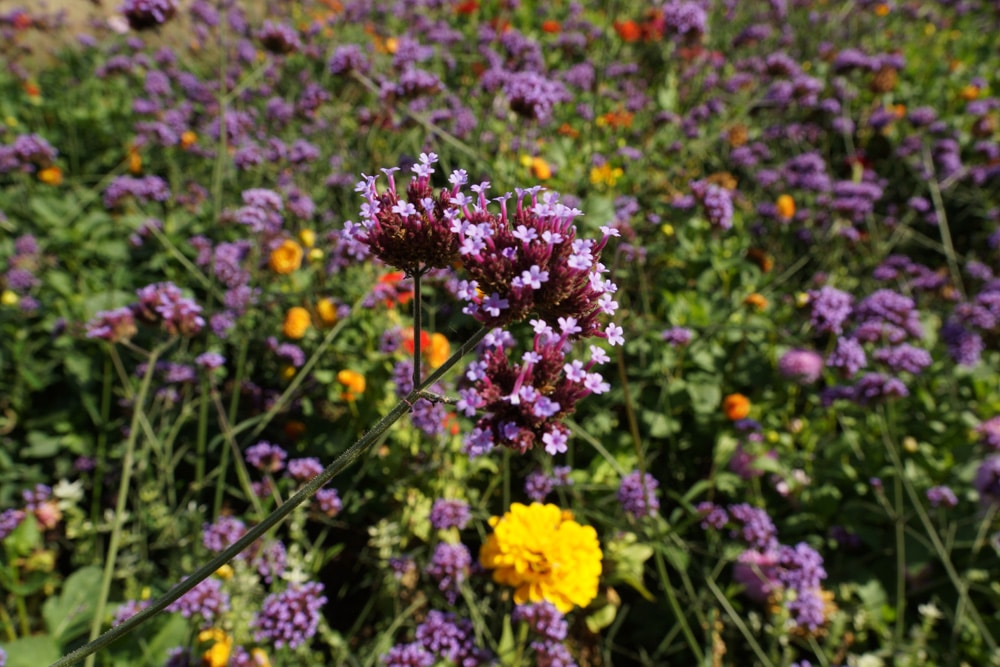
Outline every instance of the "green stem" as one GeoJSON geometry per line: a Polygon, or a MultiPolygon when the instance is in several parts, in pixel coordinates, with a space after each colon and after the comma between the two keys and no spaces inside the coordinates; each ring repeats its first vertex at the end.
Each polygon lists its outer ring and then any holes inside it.
{"type": "Polygon", "coordinates": [[[710,577],[706,577],[706,584],[726,613],[748,643],[762,665],[769,667],[773,667],[773,664],[755,638],[753,634],[743,621],[740,615],[735,609],[725,595],[710,577]]]}
{"type": "MultiPolygon", "coordinates": [[[[133,402],[133,411],[130,429],[121,465],[121,477],[108,552],[106,556],[100,591],[90,629],[90,642],[94,641],[100,633],[115,567],[117,554],[120,544],[127,506],[137,437],[140,430],[140,418],[155,370],[155,363],[160,354],[173,344],[172,340],[152,350],[139,390],[133,402]]],[[[89,655],[86,663],[86,667],[93,667],[94,657],[89,655]]],[[[112,347],[111,353],[117,356],[117,350],[112,347]]]]}
{"type": "Polygon", "coordinates": [[[655,550],[655,560],[658,573],[660,577],[671,608],[691,650],[696,657],[696,664],[704,664],[704,654],[702,648],[697,641],[688,623],[684,613],[675,594],[663,556],[660,550],[655,550]]]}
{"type": "Polygon", "coordinates": [[[901,649],[905,631],[906,585],[906,559],[905,536],[905,513],[903,507],[903,493],[902,482],[900,479],[894,486],[894,502],[896,511],[894,520],[896,549],[896,619],[894,635],[894,642],[897,649],[901,649]]]}
{"type": "Polygon", "coordinates": [[[101,421],[97,438],[96,457],[96,463],[93,476],[93,499],[91,509],[91,520],[94,525],[98,525],[101,509],[101,504],[103,481],[105,470],[105,459],[107,451],[107,431],[110,418],[110,411],[112,388],[112,364],[110,356],[105,356],[104,361],[101,406],[101,421]]]}
{"type": "Polygon", "coordinates": [[[443,364],[425,380],[422,386],[416,387],[396,405],[353,445],[296,493],[259,523],[251,528],[240,538],[186,578],[174,585],[166,594],[154,601],[145,609],[126,621],[53,663],[50,667],[67,667],[89,657],[122,637],[163,610],[238,555],[284,519],[332,479],[370,450],[384,435],[393,424],[409,411],[411,403],[418,397],[421,391],[438,380],[481,341],[491,329],[483,326],[443,364]]]}

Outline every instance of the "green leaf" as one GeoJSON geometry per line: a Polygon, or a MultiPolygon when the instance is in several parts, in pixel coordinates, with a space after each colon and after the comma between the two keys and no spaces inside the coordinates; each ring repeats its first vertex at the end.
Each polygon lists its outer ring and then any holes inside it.
{"type": "Polygon", "coordinates": [[[87,566],[76,571],[65,580],[62,592],[58,597],[51,597],[44,603],[42,611],[48,630],[61,644],[65,644],[87,631],[96,609],[102,578],[102,570],[96,566],[87,566]]]}
{"type": "Polygon", "coordinates": [[[17,527],[6,538],[3,543],[9,553],[15,556],[23,557],[27,556],[42,546],[42,537],[33,514],[27,512],[25,517],[17,527]]]}
{"type": "Polygon", "coordinates": [[[515,639],[509,615],[505,615],[501,637],[497,649],[497,654],[501,664],[505,667],[519,667],[518,659],[519,659],[516,647],[515,639]]]}
{"type": "Polygon", "coordinates": [[[605,605],[597,611],[587,616],[585,620],[587,627],[591,632],[596,634],[613,623],[617,613],[617,609],[611,605],[605,605]]]}
{"type": "Polygon", "coordinates": [[[46,635],[35,635],[37,636],[24,637],[10,643],[0,645],[6,651],[7,657],[6,667],[37,667],[50,664],[62,657],[62,651],[54,638],[46,635]]]}
{"type": "Polygon", "coordinates": [[[718,411],[722,397],[721,389],[717,383],[708,381],[697,382],[689,378],[687,386],[687,391],[690,398],[693,410],[698,413],[705,414],[710,414],[718,411]]]}
{"type": "Polygon", "coordinates": [[[36,431],[32,431],[27,434],[26,438],[28,446],[19,451],[22,457],[29,458],[47,458],[52,457],[59,453],[61,446],[61,438],[56,437],[36,431]]]}

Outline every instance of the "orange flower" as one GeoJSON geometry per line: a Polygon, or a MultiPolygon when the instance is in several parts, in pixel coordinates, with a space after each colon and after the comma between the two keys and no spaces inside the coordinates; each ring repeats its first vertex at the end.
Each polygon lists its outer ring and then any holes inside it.
{"type": "Polygon", "coordinates": [[[552,168],[542,157],[532,157],[530,163],[530,169],[533,176],[539,180],[548,180],[552,175],[552,168]]]}
{"type": "Polygon", "coordinates": [[[63,178],[62,173],[60,168],[56,166],[52,166],[41,170],[38,173],[38,180],[48,185],[59,186],[62,182],[63,178]]]}
{"type": "Polygon", "coordinates": [[[641,37],[641,30],[638,24],[633,20],[622,21],[614,21],[613,25],[616,32],[621,39],[626,42],[637,42],[641,37]]]}
{"type": "Polygon", "coordinates": [[[466,15],[474,13],[479,8],[479,4],[477,0],[466,0],[459,3],[454,6],[454,10],[456,14],[466,15]]]}
{"type": "Polygon", "coordinates": [[[300,267],[303,256],[303,249],[298,243],[290,239],[285,239],[280,246],[272,251],[269,260],[269,266],[276,273],[286,275],[292,273],[300,267]]]}
{"type": "Polygon", "coordinates": [[[891,9],[887,3],[881,3],[875,6],[874,12],[876,16],[883,17],[889,14],[891,9]]]}
{"type": "Polygon", "coordinates": [[[779,217],[784,220],[789,220],[795,215],[796,207],[794,199],[789,194],[781,194],[776,201],[776,209],[779,217]]]}
{"type": "Polygon", "coordinates": [[[752,293],[743,300],[745,304],[754,308],[758,311],[762,311],[768,307],[768,300],[762,295],[758,293],[752,293]]]}
{"type": "Polygon", "coordinates": [[[142,170],[142,157],[138,150],[135,146],[130,146],[128,150],[128,168],[130,173],[135,174],[139,174],[142,170]]]}
{"type": "Polygon", "coordinates": [[[318,301],[316,305],[316,312],[323,325],[329,326],[335,324],[338,319],[337,307],[333,300],[329,298],[323,298],[318,301]]]}
{"type": "Polygon", "coordinates": [[[965,101],[971,101],[975,100],[979,97],[980,91],[979,87],[975,85],[970,84],[963,87],[958,95],[965,101]]]}
{"type": "Polygon", "coordinates": [[[557,130],[559,134],[563,136],[567,136],[571,138],[578,138],[580,133],[570,125],[567,123],[563,123],[557,130]]]}
{"type": "Polygon", "coordinates": [[[23,84],[23,89],[28,96],[32,98],[37,98],[41,96],[41,91],[38,85],[32,82],[28,81],[23,84]]]}
{"type": "Polygon", "coordinates": [[[722,405],[723,412],[728,420],[735,421],[746,418],[749,414],[750,410],[750,401],[745,395],[738,393],[728,394],[723,400],[722,405]]]}
{"type": "Polygon", "coordinates": [[[432,370],[439,367],[450,357],[450,344],[447,338],[441,333],[434,333],[431,337],[430,344],[427,348],[427,361],[432,370]]]}
{"type": "Polygon", "coordinates": [[[552,34],[559,33],[561,29],[561,26],[559,22],[554,20],[546,20],[541,24],[541,28],[543,32],[552,34]]]}
{"type": "Polygon", "coordinates": [[[282,331],[286,337],[294,339],[299,339],[303,337],[311,325],[311,317],[308,310],[302,307],[292,307],[287,311],[282,331]]]}
{"type": "Polygon", "coordinates": [[[401,271],[387,273],[379,277],[377,281],[380,284],[395,287],[397,292],[394,297],[385,298],[385,303],[387,307],[391,307],[395,305],[403,306],[411,300],[413,296],[412,290],[400,288],[398,284],[405,278],[405,273],[401,271]]]}
{"type": "Polygon", "coordinates": [[[773,269],[774,261],[772,257],[761,248],[754,247],[747,251],[747,258],[751,261],[758,265],[762,272],[767,273],[773,269]]]}
{"type": "Polygon", "coordinates": [[[307,429],[306,424],[298,420],[290,420],[283,425],[283,432],[287,440],[296,441],[306,433],[307,429]]]}
{"type": "Polygon", "coordinates": [[[366,386],[366,379],[362,374],[356,371],[348,369],[345,369],[338,372],[337,377],[338,382],[346,388],[342,395],[343,400],[354,401],[358,395],[364,393],[366,386]]]}
{"type": "Polygon", "coordinates": [[[187,149],[196,143],[198,138],[196,133],[190,130],[182,132],[180,139],[180,145],[182,149],[187,149]]]}

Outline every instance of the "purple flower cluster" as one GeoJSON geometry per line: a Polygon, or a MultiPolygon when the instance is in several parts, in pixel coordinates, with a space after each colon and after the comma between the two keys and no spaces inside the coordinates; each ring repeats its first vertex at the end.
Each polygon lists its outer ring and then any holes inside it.
{"type": "Polygon", "coordinates": [[[131,308],[136,319],[150,325],[159,326],[171,335],[192,336],[198,333],[206,323],[200,314],[202,309],[195,301],[184,296],[178,287],[169,282],[147,285],[137,291],[139,299],[131,308]]]}
{"type": "Polygon", "coordinates": [[[712,226],[724,230],[732,229],[733,222],[733,201],[731,192],[718,184],[703,180],[697,180],[689,184],[696,200],[702,205],[707,219],[712,226]]]}
{"type": "Polygon", "coordinates": [[[535,502],[542,502],[555,488],[573,485],[569,475],[572,469],[568,466],[555,466],[551,475],[541,470],[534,471],[527,476],[525,483],[525,492],[529,499],[535,502]]]}
{"type": "Polygon", "coordinates": [[[431,526],[438,530],[443,530],[454,527],[460,530],[465,527],[471,519],[471,511],[468,504],[464,501],[439,498],[433,504],[430,515],[431,526]]]}
{"type": "Polygon", "coordinates": [[[701,503],[698,509],[703,516],[703,527],[721,528],[732,523],[731,536],[744,542],[749,546],[739,557],[734,567],[734,578],[743,585],[745,594],[752,599],[762,603],[773,593],[780,592],[782,602],[790,614],[792,623],[797,627],[814,631],[825,622],[824,601],[821,592],[821,583],[826,577],[822,556],[806,543],[799,543],[793,547],[779,544],[774,523],[764,510],[745,504],[731,505],[724,509],[711,503],[701,503]]]}
{"type": "Polygon", "coordinates": [[[246,461],[260,471],[268,473],[277,473],[284,469],[287,456],[285,450],[278,446],[265,441],[261,441],[246,450],[245,455],[246,461]]]}
{"type": "Polygon", "coordinates": [[[627,515],[634,519],[655,516],[659,509],[659,500],[656,494],[659,483],[651,474],[636,470],[623,477],[617,493],[618,499],[627,515]]]}
{"type": "Polygon", "coordinates": [[[55,162],[58,152],[49,142],[39,135],[33,133],[18,135],[11,144],[0,145],[0,174],[18,171],[30,173],[51,166],[55,162]]]}
{"type": "Polygon", "coordinates": [[[489,664],[493,657],[489,652],[475,645],[475,636],[472,624],[468,619],[457,619],[453,614],[431,609],[424,621],[416,628],[416,640],[432,655],[448,660],[453,664],[474,667],[489,664]]]}
{"type": "Polygon", "coordinates": [[[557,336],[545,322],[533,320],[535,331],[533,349],[523,354],[521,363],[511,364],[502,336],[495,335],[493,340],[485,339],[480,358],[469,366],[466,376],[473,386],[459,391],[458,410],[470,417],[482,410],[483,414],[465,440],[466,451],[472,455],[481,455],[498,444],[523,453],[542,444],[548,454],[553,455],[567,451],[568,430],[559,420],[572,412],[577,401],[591,393],[600,394],[611,388],[592,367],[607,360],[607,355],[599,348],[591,346],[592,358],[586,365],[579,361],[567,362],[565,355],[569,338],[580,331],[574,317],[561,319],[562,332],[557,336]]]}
{"type": "Polygon", "coordinates": [[[200,582],[193,588],[167,607],[166,611],[179,613],[186,618],[200,617],[202,628],[211,627],[218,616],[228,611],[230,607],[229,595],[222,588],[222,583],[218,579],[210,578],[200,582]]]}
{"type": "Polygon", "coordinates": [[[147,203],[151,201],[165,202],[172,196],[168,184],[160,177],[151,175],[143,177],[119,176],[112,181],[104,191],[103,200],[105,207],[109,209],[118,208],[126,198],[130,197],[139,203],[147,203]]]}
{"type": "Polygon", "coordinates": [[[541,602],[526,604],[516,606],[510,619],[516,623],[526,623],[531,631],[545,639],[553,641],[562,641],[567,637],[568,625],[562,613],[553,605],[545,600],[541,602]]]}
{"type": "Polygon", "coordinates": [[[177,0],[125,0],[121,8],[122,13],[133,30],[143,30],[158,27],[166,22],[174,16],[177,10],[177,0]]]}
{"type": "Polygon", "coordinates": [[[803,385],[812,384],[820,378],[824,367],[824,361],[822,356],[814,351],[802,349],[792,349],[783,354],[778,363],[778,370],[783,376],[803,385]]]}
{"type": "Polygon", "coordinates": [[[254,639],[258,642],[271,642],[277,648],[289,647],[293,649],[305,643],[314,636],[318,628],[321,610],[327,599],[323,594],[323,585],[317,582],[308,582],[301,584],[292,584],[284,591],[267,596],[258,612],[254,616],[250,626],[255,630],[254,639]]]}
{"type": "Polygon", "coordinates": [[[456,544],[441,542],[435,548],[430,562],[425,571],[437,583],[438,587],[450,604],[454,605],[460,592],[460,587],[468,576],[472,560],[471,554],[466,546],[460,543],[456,544]]]}

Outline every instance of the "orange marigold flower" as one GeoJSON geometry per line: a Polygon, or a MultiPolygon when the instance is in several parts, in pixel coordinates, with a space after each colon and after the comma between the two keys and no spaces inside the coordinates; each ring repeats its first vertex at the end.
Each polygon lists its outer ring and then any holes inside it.
{"type": "Polygon", "coordinates": [[[272,251],[269,260],[269,266],[276,273],[286,275],[292,273],[300,267],[303,256],[303,248],[296,242],[290,239],[285,239],[280,246],[272,251]]]}
{"type": "Polygon", "coordinates": [[[530,171],[535,178],[539,180],[548,180],[552,175],[552,168],[547,162],[547,161],[540,157],[533,157],[530,161],[530,171]]]}
{"type": "Polygon", "coordinates": [[[554,20],[546,20],[541,24],[541,28],[543,32],[552,34],[559,33],[561,29],[561,26],[559,22],[554,20]]]}
{"type": "Polygon", "coordinates": [[[198,138],[196,133],[190,130],[182,132],[180,139],[180,144],[181,148],[185,149],[189,148],[196,143],[198,138]]]}
{"type": "Polygon", "coordinates": [[[38,85],[32,82],[28,81],[23,84],[23,89],[28,96],[34,98],[40,97],[41,93],[41,90],[38,85]]]}
{"type": "Polygon", "coordinates": [[[963,87],[958,95],[965,101],[971,101],[975,100],[979,97],[980,91],[979,87],[972,84],[970,84],[963,87]]]}
{"type": "Polygon", "coordinates": [[[440,333],[435,333],[431,335],[430,344],[425,348],[427,351],[427,362],[432,369],[440,367],[449,357],[451,353],[450,344],[446,336],[440,333]]]}
{"type": "Polygon", "coordinates": [[[876,16],[883,17],[889,14],[891,9],[889,5],[885,3],[881,3],[875,6],[874,12],[876,16]]]}
{"type": "Polygon", "coordinates": [[[142,170],[142,157],[138,150],[135,146],[130,146],[128,150],[128,168],[130,173],[135,174],[139,174],[142,170]]]}
{"type": "Polygon", "coordinates": [[[302,307],[291,307],[287,312],[283,326],[283,332],[286,337],[294,339],[299,339],[303,337],[311,325],[311,317],[309,311],[302,307]]]}
{"type": "Polygon", "coordinates": [[[762,295],[758,293],[752,293],[743,300],[745,304],[754,308],[759,311],[766,309],[768,305],[768,300],[762,295]]]}
{"type": "Polygon", "coordinates": [[[366,379],[362,374],[356,371],[348,369],[345,369],[338,372],[337,377],[337,381],[346,388],[341,397],[345,400],[350,401],[355,400],[359,394],[363,394],[366,388],[366,379]]]}
{"type": "Polygon", "coordinates": [[[789,220],[795,215],[796,207],[794,199],[789,194],[782,194],[777,199],[775,205],[778,216],[784,220],[789,220]]]}
{"type": "Polygon", "coordinates": [[[750,410],[750,401],[745,395],[738,393],[728,394],[723,400],[722,405],[723,412],[728,420],[735,421],[746,418],[749,414],[750,410]]]}
{"type": "Polygon", "coordinates": [[[63,176],[60,168],[56,166],[50,166],[39,171],[37,175],[39,181],[48,185],[56,186],[61,184],[63,180],[63,176]]]}
{"type": "Polygon", "coordinates": [[[626,42],[637,42],[642,36],[642,31],[639,25],[633,20],[627,20],[625,21],[614,21],[613,25],[616,32],[621,39],[626,42]]]}
{"type": "Polygon", "coordinates": [[[477,0],[467,0],[458,3],[454,7],[455,14],[465,15],[472,14],[479,8],[479,4],[477,0]]]}

